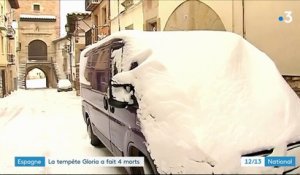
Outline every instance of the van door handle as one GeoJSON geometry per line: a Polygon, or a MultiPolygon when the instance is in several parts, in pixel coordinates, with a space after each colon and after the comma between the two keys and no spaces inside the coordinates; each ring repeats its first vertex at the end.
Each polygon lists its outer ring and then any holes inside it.
{"type": "Polygon", "coordinates": [[[105,110],[108,110],[108,101],[106,97],[104,95],[103,101],[103,105],[105,110]]]}
{"type": "Polygon", "coordinates": [[[113,113],[115,112],[115,108],[112,106],[110,106],[110,112],[113,113]]]}

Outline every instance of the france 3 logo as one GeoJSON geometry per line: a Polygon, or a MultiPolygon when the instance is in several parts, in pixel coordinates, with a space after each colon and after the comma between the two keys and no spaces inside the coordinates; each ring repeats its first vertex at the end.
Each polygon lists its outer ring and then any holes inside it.
{"type": "Polygon", "coordinates": [[[288,24],[292,22],[293,20],[293,15],[292,11],[284,11],[284,15],[278,17],[278,21],[281,22],[283,22],[288,24]]]}

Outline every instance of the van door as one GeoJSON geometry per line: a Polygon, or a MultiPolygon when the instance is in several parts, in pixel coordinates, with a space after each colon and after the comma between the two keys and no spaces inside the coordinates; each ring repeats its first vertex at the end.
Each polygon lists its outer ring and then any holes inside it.
{"type": "MultiPolygon", "coordinates": [[[[110,131],[112,144],[112,148],[114,155],[118,156],[122,156],[124,151],[126,151],[127,147],[127,143],[130,137],[130,129],[135,123],[135,118],[136,114],[134,109],[132,108],[115,108],[111,106],[109,106],[109,111],[111,118],[110,127],[110,131]]],[[[122,41],[116,41],[112,46],[111,53],[112,51],[112,73],[111,71],[112,76],[118,73],[118,71],[116,67],[116,61],[113,59],[118,59],[122,58],[124,50],[123,51],[124,48],[122,44],[119,43],[122,41]]]]}
{"type": "Polygon", "coordinates": [[[104,47],[94,49],[96,50],[91,54],[91,58],[89,58],[90,64],[92,68],[91,73],[91,82],[92,90],[91,94],[92,102],[91,116],[91,120],[95,127],[95,135],[97,135],[106,146],[107,148],[111,149],[110,136],[110,131],[109,127],[110,119],[109,114],[108,107],[105,103],[104,97],[108,96],[107,95],[108,84],[110,79],[110,49],[109,45],[104,47]]]}

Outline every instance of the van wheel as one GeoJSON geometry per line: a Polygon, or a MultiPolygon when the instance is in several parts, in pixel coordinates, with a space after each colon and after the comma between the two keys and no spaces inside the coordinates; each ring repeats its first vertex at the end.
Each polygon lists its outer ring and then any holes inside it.
{"type": "Polygon", "coordinates": [[[131,173],[134,174],[158,174],[153,171],[150,163],[146,157],[144,157],[144,166],[142,167],[132,167],[131,169],[131,173]]]}
{"type": "Polygon", "coordinates": [[[90,140],[91,145],[96,146],[100,146],[102,145],[101,141],[97,138],[98,137],[94,135],[92,128],[91,123],[89,118],[87,118],[87,130],[90,140]]]}
{"type": "Polygon", "coordinates": [[[148,160],[146,159],[148,158],[145,158],[144,167],[143,168],[144,174],[154,174],[154,172],[153,172],[150,164],[148,160]]]}

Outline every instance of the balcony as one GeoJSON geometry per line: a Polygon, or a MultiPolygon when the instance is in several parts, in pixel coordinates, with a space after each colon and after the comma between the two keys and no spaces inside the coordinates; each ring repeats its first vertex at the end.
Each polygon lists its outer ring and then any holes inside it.
{"type": "Polygon", "coordinates": [[[15,64],[15,55],[11,53],[9,53],[8,52],[7,57],[8,64],[13,64],[11,65],[15,64]]]}
{"type": "Polygon", "coordinates": [[[14,39],[15,34],[15,30],[13,29],[11,25],[8,25],[7,31],[7,35],[6,35],[10,40],[14,39]]]}
{"type": "Polygon", "coordinates": [[[102,0],[85,0],[85,10],[88,11],[92,11],[99,5],[102,0]]]}
{"type": "Polygon", "coordinates": [[[121,4],[125,9],[126,11],[129,7],[133,6],[134,2],[133,4],[133,0],[124,0],[121,4]]]}
{"type": "Polygon", "coordinates": [[[92,28],[85,33],[85,44],[86,46],[94,43],[104,38],[109,35],[110,35],[110,29],[109,25],[102,25],[104,26],[100,26],[93,28],[92,28]]]}
{"type": "Polygon", "coordinates": [[[102,39],[110,34],[110,29],[108,25],[105,25],[99,28],[98,36],[98,39],[102,39]]]}

